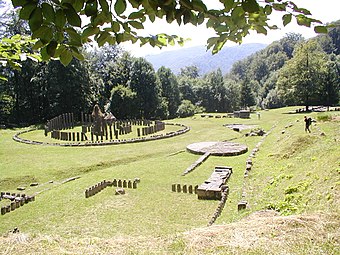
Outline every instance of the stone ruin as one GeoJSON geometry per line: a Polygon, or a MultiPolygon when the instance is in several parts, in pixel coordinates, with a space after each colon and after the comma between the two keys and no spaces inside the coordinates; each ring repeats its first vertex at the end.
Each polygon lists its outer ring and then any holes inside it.
{"type": "Polygon", "coordinates": [[[223,166],[216,166],[213,172],[208,180],[207,180],[197,188],[197,191],[198,199],[208,199],[221,200],[222,196],[222,192],[228,188],[226,184],[232,173],[232,169],[231,167],[223,166]]]}
{"type": "Polygon", "coordinates": [[[30,202],[36,201],[35,200],[35,196],[29,196],[25,194],[19,194],[7,192],[0,192],[0,201],[5,199],[10,201],[8,205],[4,206],[1,206],[1,215],[5,215],[5,214],[15,210],[18,208],[19,208],[30,202]]]}
{"type": "Polygon", "coordinates": [[[137,137],[151,135],[165,129],[165,123],[161,121],[139,120],[134,119],[132,120],[117,120],[111,112],[103,113],[98,105],[96,104],[93,109],[92,113],[90,114],[81,113],[81,121],[82,132],[72,132],[66,131],[74,128],[76,122],[73,113],[66,113],[49,120],[45,126],[45,135],[46,137],[50,131],[51,135],[51,138],[59,140],[77,142],[88,142],[86,141],[96,142],[111,141],[115,139],[119,141],[119,136],[131,133],[132,131],[132,125],[144,126],[136,129],[136,133],[137,137]]]}
{"type": "Polygon", "coordinates": [[[85,198],[88,198],[95,195],[107,187],[118,187],[116,190],[116,195],[121,194],[125,194],[125,192],[124,188],[137,189],[137,185],[140,181],[140,179],[139,178],[135,178],[132,182],[132,180],[118,179],[113,179],[113,181],[110,181],[104,180],[92,186],[85,190],[85,198]]]}

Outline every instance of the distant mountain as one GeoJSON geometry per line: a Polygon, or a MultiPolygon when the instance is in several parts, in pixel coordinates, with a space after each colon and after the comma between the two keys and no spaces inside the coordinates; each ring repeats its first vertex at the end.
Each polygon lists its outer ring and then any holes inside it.
{"type": "Polygon", "coordinates": [[[201,75],[203,75],[216,70],[220,68],[223,74],[228,73],[234,63],[239,60],[243,59],[252,54],[264,48],[268,45],[257,43],[253,43],[249,44],[245,44],[236,46],[228,47],[224,47],[218,54],[212,55],[211,51],[206,51],[206,46],[199,46],[164,52],[159,54],[153,55],[147,55],[145,58],[151,63],[152,63],[156,71],[162,66],[164,66],[171,69],[175,74],[179,73],[181,68],[188,66],[197,66],[201,75]]]}

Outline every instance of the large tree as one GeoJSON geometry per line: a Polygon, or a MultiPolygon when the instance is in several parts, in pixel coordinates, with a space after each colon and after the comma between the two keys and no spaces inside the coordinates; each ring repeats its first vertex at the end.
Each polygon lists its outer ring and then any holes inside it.
{"type": "Polygon", "coordinates": [[[130,74],[129,89],[130,87],[131,91],[136,93],[136,103],[134,106],[138,111],[137,118],[144,118],[148,119],[157,117],[156,114],[161,102],[161,90],[160,83],[152,66],[151,63],[147,62],[144,58],[137,58],[132,64],[130,74]]]}
{"type": "Polygon", "coordinates": [[[107,42],[111,44],[118,44],[125,41],[138,42],[142,45],[147,43],[151,45],[160,47],[177,42],[182,44],[184,39],[173,35],[161,34],[145,36],[140,35],[139,30],[144,29],[144,23],[148,20],[155,22],[160,19],[164,19],[169,23],[176,22],[180,25],[190,23],[194,25],[199,25],[205,22],[206,26],[214,30],[216,36],[207,40],[207,48],[213,48],[213,53],[218,52],[228,40],[240,43],[245,36],[252,30],[265,35],[269,29],[277,29],[277,25],[270,25],[268,22],[271,16],[281,13],[283,25],[287,25],[294,17],[299,25],[308,26],[318,24],[313,28],[318,32],[326,32],[327,28],[320,26],[321,22],[311,17],[311,13],[306,8],[299,8],[294,2],[286,0],[220,0],[220,3],[213,8],[209,9],[202,0],[172,0],[160,1],[148,0],[144,1],[138,0],[118,0],[114,1],[108,0],[59,0],[47,1],[25,0],[12,0],[13,6],[20,8],[20,18],[28,21],[32,36],[38,40],[34,48],[41,49],[42,56],[46,60],[52,57],[59,57],[62,63],[66,65],[74,58],[84,59],[77,48],[94,39],[100,47],[107,42]]]}
{"type": "Polygon", "coordinates": [[[305,43],[300,44],[294,52],[294,57],[285,63],[287,64],[280,70],[277,84],[283,96],[285,97],[288,104],[305,105],[307,111],[309,106],[321,103],[320,98],[320,92],[324,83],[324,73],[327,68],[325,67],[328,61],[328,57],[326,53],[322,51],[320,46],[316,40],[310,40],[305,43]]]}
{"type": "Polygon", "coordinates": [[[177,79],[176,77],[169,68],[165,68],[163,65],[162,67],[158,69],[157,74],[160,81],[161,87],[162,88],[161,93],[162,96],[165,100],[169,114],[168,118],[172,118],[176,117],[177,109],[181,102],[180,97],[180,93],[177,79]]]}

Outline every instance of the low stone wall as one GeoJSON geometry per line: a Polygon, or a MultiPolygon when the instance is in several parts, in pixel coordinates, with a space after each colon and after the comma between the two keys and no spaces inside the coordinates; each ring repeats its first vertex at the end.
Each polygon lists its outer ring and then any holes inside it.
{"type": "Polygon", "coordinates": [[[137,189],[137,183],[141,182],[139,178],[136,178],[136,179],[132,181],[133,180],[117,179],[113,179],[113,181],[110,181],[104,180],[92,186],[85,190],[85,198],[88,198],[95,195],[101,191],[108,187],[115,187],[124,188],[137,189]]]}
{"type": "Polygon", "coordinates": [[[29,196],[25,194],[19,194],[7,192],[0,192],[0,200],[9,200],[9,204],[1,207],[1,215],[5,215],[5,214],[15,210],[21,207],[30,202],[36,201],[35,200],[35,196],[29,196]]]}

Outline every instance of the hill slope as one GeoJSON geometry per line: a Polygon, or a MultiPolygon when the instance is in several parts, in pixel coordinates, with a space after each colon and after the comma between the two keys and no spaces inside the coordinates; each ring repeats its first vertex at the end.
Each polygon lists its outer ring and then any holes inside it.
{"type": "Polygon", "coordinates": [[[224,47],[218,54],[212,55],[210,51],[206,51],[206,46],[199,46],[161,53],[156,55],[149,55],[145,57],[148,61],[152,63],[155,69],[156,70],[162,66],[164,66],[171,69],[175,74],[179,73],[181,68],[188,66],[196,66],[199,68],[200,74],[205,74],[220,68],[225,75],[230,69],[233,63],[246,57],[266,47],[268,45],[256,43],[251,44],[246,44],[230,47],[224,47]]]}

